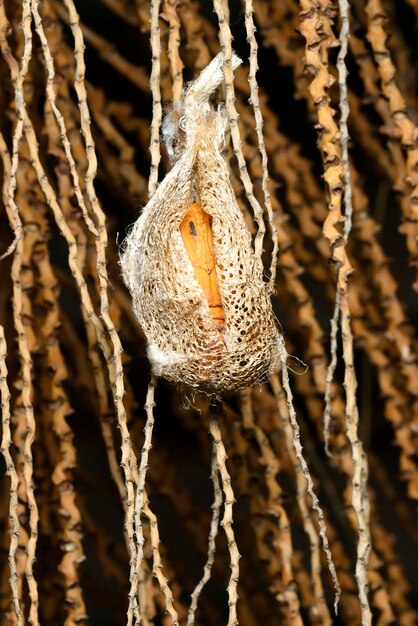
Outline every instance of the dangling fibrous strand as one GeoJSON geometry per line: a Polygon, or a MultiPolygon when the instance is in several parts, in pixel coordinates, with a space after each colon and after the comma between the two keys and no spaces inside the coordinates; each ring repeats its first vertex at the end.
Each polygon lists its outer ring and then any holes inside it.
{"type": "MultiPolygon", "coordinates": [[[[371,613],[368,598],[367,570],[370,541],[365,502],[368,493],[363,489],[366,459],[358,434],[358,412],[356,396],[357,383],[354,365],[353,338],[348,290],[348,279],[353,270],[347,255],[346,245],[351,226],[351,198],[348,155],[348,135],[346,121],[349,113],[346,80],[345,57],[349,33],[348,14],[348,4],[342,0],[339,4],[342,18],[341,49],[338,64],[340,75],[342,129],[338,129],[333,117],[328,90],[331,83],[327,67],[328,49],[331,44],[331,34],[319,40],[318,31],[332,32],[330,17],[321,13],[319,6],[310,0],[301,0],[301,31],[306,40],[305,63],[314,76],[309,86],[317,112],[320,132],[318,140],[324,163],[324,177],[330,194],[329,211],[323,226],[323,232],[330,245],[337,272],[337,295],[332,324],[334,332],[341,316],[340,324],[344,364],[344,384],[346,396],[346,432],[352,448],[353,469],[352,484],[352,506],[357,519],[358,533],[356,576],[360,597],[363,626],[371,626],[371,613]],[[343,218],[342,209],[343,190],[346,203],[347,219],[343,218]],[[342,237],[338,226],[344,222],[344,229],[342,237]]],[[[327,430],[330,412],[331,374],[336,361],[336,332],[332,333],[332,357],[327,379],[327,430]]]]}
{"type": "Polygon", "coordinates": [[[2,426],[1,451],[5,461],[6,468],[6,472],[10,479],[9,519],[10,523],[10,541],[8,553],[8,557],[10,572],[9,580],[12,594],[13,609],[15,614],[17,626],[23,626],[23,613],[19,597],[18,580],[18,576],[16,564],[16,553],[18,546],[19,539],[20,523],[18,515],[18,486],[19,480],[14,461],[12,457],[11,450],[12,441],[11,437],[10,420],[10,394],[7,381],[7,375],[8,373],[6,364],[7,348],[4,332],[4,328],[0,324],[0,395],[2,419],[2,426]]]}
{"type": "Polygon", "coordinates": [[[233,65],[232,36],[229,25],[229,9],[227,0],[213,0],[213,5],[218,18],[219,26],[219,36],[223,58],[223,63],[222,67],[224,75],[226,90],[226,99],[225,104],[234,151],[237,159],[241,179],[244,186],[245,192],[254,214],[258,229],[255,239],[254,245],[256,261],[260,271],[263,272],[262,259],[263,243],[266,230],[264,222],[263,210],[254,194],[253,185],[250,178],[244,156],[242,150],[242,145],[238,121],[239,116],[235,106],[235,93],[233,81],[233,65]]]}
{"type": "MultiPolygon", "coordinates": [[[[319,504],[319,500],[315,493],[311,476],[306,462],[303,455],[302,446],[300,440],[300,428],[298,424],[295,410],[293,404],[293,395],[290,387],[287,363],[287,357],[281,357],[281,373],[282,385],[286,395],[289,417],[293,432],[293,445],[297,459],[306,482],[306,489],[312,500],[312,505],[318,516],[319,531],[329,570],[332,577],[335,592],[334,605],[335,610],[337,613],[341,591],[327,538],[323,512],[319,504]]],[[[271,380],[276,396],[279,395],[278,383],[275,373],[271,380]]]]}
{"type": "Polygon", "coordinates": [[[226,464],[227,457],[221,434],[218,418],[217,419],[218,406],[214,405],[210,422],[210,432],[212,436],[215,448],[216,461],[217,469],[221,478],[222,488],[224,496],[224,511],[221,523],[227,539],[230,561],[231,572],[227,589],[229,601],[228,603],[229,609],[228,626],[238,626],[237,609],[237,604],[238,598],[237,591],[237,587],[239,575],[239,560],[240,556],[235,538],[233,527],[233,505],[235,500],[230,477],[226,464]]]}
{"type": "Polygon", "coordinates": [[[151,42],[152,64],[150,83],[153,101],[150,147],[151,159],[151,167],[148,185],[148,191],[150,198],[154,193],[158,184],[158,170],[161,157],[160,150],[160,140],[159,136],[162,117],[162,112],[160,82],[161,61],[160,63],[161,49],[159,18],[161,0],[151,0],[150,10],[151,36],[150,40],[151,42]]]}
{"type": "Polygon", "coordinates": [[[262,165],[262,187],[265,205],[267,210],[268,218],[271,231],[271,238],[273,246],[270,268],[269,288],[271,292],[274,290],[275,279],[277,267],[278,247],[278,239],[277,232],[268,184],[268,159],[263,134],[263,120],[258,93],[258,85],[256,76],[258,68],[258,46],[255,35],[256,31],[253,16],[254,9],[252,0],[245,0],[245,23],[247,36],[247,40],[250,45],[249,68],[248,80],[250,85],[251,93],[250,102],[253,108],[256,125],[256,130],[259,150],[261,155],[262,165]]]}
{"type": "Polygon", "coordinates": [[[211,479],[213,484],[214,494],[214,501],[212,505],[212,514],[208,544],[207,560],[204,567],[204,572],[202,577],[191,595],[191,602],[188,614],[187,626],[193,626],[195,622],[195,615],[200,595],[205,585],[210,579],[216,551],[216,538],[218,534],[221,508],[223,500],[222,495],[222,491],[219,479],[219,472],[218,468],[216,444],[213,442],[212,458],[211,465],[211,479]]]}

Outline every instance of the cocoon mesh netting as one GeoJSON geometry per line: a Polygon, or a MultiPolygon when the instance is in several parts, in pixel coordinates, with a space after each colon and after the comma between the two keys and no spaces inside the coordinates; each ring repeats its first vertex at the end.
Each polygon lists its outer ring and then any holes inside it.
{"type": "MultiPolygon", "coordinates": [[[[253,251],[251,237],[231,186],[227,163],[221,154],[227,121],[223,106],[215,110],[209,102],[210,95],[223,80],[222,55],[218,55],[185,92],[178,124],[169,116],[164,128],[168,151],[173,155],[173,144],[177,142],[174,165],[159,186],[124,242],[121,264],[124,279],[132,295],[134,309],[148,342],[148,356],[155,375],[211,393],[234,391],[266,380],[278,363],[283,343],[278,331],[265,285],[253,251]],[[225,332],[219,333],[210,316],[208,304],[197,281],[179,229],[188,207],[197,202],[211,216],[218,282],[225,318],[225,332]]],[[[233,68],[241,61],[234,55],[233,68]]]]}

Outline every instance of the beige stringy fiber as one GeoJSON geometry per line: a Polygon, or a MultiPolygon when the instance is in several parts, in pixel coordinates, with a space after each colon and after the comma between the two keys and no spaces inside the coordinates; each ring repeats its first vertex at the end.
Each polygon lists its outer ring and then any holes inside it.
{"type": "MultiPolygon", "coordinates": [[[[148,355],[155,375],[210,393],[230,392],[265,381],[279,362],[279,352],[284,351],[283,340],[278,331],[265,285],[253,251],[251,239],[230,183],[228,166],[221,153],[227,121],[223,106],[215,110],[209,102],[210,96],[223,79],[223,57],[220,53],[187,89],[179,111],[167,117],[163,130],[169,154],[174,157],[174,165],[159,186],[124,242],[121,264],[124,278],[133,298],[133,307],[148,341],[148,355]],[[208,304],[197,281],[179,230],[180,224],[189,206],[197,201],[212,218],[217,275],[225,317],[226,330],[221,336],[211,319],[208,304]]],[[[234,55],[232,62],[234,70],[241,61],[234,55]]]]}

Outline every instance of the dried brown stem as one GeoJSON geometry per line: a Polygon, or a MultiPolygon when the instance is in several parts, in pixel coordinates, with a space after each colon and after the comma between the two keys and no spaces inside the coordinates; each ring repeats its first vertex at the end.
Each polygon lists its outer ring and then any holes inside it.
{"type": "Polygon", "coordinates": [[[56,75],[53,59],[44,30],[41,16],[39,12],[39,0],[32,0],[32,13],[36,30],[42,45],[42,49],[48,75],[47,78],[46,89],[47,97],[54,114],[60,130],[62,143],[65,151],[65,154],[70,165],[70,169],[72,177],[74,190],[85,221],[91,233],[96,236],[98,235],[96,228],[88,213],[80,187],[80,183],[78,174],[66,128],[64,119],[56,103],[56,95],[54,87],[54,82],[56,75]]]}
{"type": "MultiPolygon", "coordinates": [[[[358,434],[358,413],[356,397],[357,380],[354,367],[353,348],[353,338],[350,321],[350,311],[348,297],[348,278],[352,270],[346,251],[345,240],[346,232],[342,238],[338,226],[344,222],[341,209],[342,194],[344,187],[350,185],[347,176],[348,159],[344,165],[340,134],[334,120],[328,90],[332,82],[328,69],[328,48],[334,44],[332,36],[331,23],[325,8],[332,12],[332,6],[327,2],[322,6],[318,2],[311,0],[301,0],[301,31],[306,40],[305,57],[306,66],[313,75],[309,88],[318,116],[319,144],[324,162],[324,178],[327,184],[329,193],[329,211],[323,226],[324,236],[328,239],[337,271],[337,286],[341,315],[341,328],[344,364],[344,384],[346,395],[346,411],[347,433],[352,448],[353,460],[352,495],[352,505],[357,518],[359,534],[357,552],[356,577],[361,601],[363,626],[371,626],[371,613],[368,601],[367,560],[370,548],[369,530],[365,511],[367,504],[367,493],[362,487],[364,477],[367,473],[367,462],[358,434]]],[[[344,115],[348,113],[347,103],[342,102],[344,115]]],[[[351,198],[348,194],[349,210],[351,205],[351,198]]],[[[349,136],[345,135],[346,144],[349,136]]]]}
{"type": "MultiPolygon", "coordinates": [[[[153,410],[155,405],[154,396],[157,379],[153,376],[150,382],[148,388],[145,406],[147,417],[144,429],[145,434],[145,438],[141,454],[139,472],[137,482],[135,505],[135,529],[137,542],[136,569],[137,578],[131,584],[131,596],[138,593],[137,588],[137,581],[141,579],[141,572],[144,553],[144,543],[145,541],[141,517],[146,507],[149,515],[152,515],[147,502],[147,497],[145,485],[149,454],[151,447],[154,418],[153,410]]],[[[173,606],[171,597],[167,605],[174,611],[173,619],[176,624],[178,619],[173,606]]],[[[157,523],[155,518],[151,523],[157,523]]],[[[164,584],[164,590],[168,585],[164,584]]],[[[169,588],[167,593],[171,594],[169,588]]]]}
{"type": "Polygon", "coordinates": [[[321,623],[326,624],[331,624],[331,619],[326,605],[321,576],[320,545],[317,532],[308,510],[305,497],[306,482],[301,465],[296,457],[293,442],[293,433],[292,426],[289,419],[289,414],[284,393],[278,384],[278,378],[273,378],[272,385],[274,390],[277,406],[286,440],[287,452],[291,457],[296,479],[296,490],[297,501],[305,532],[309,539],[311,559],[311,572],[315,603],[315,611],[322,619],[321,623]]]}
{"type": "Polygon", "coordinates": [[[151,35],[152,69],[151,71],[150,84],[153,101],[150,145],[151,163],[148,191],[150,198],[156,190],[158,183],[158,168],[161,157],[160,150],[160,141],[159,136],[162,117],[162,112],[160,82],[161,61],[160,58],[161,52],[160,29],[159,24],[160,0],[151,0],[150,10],[151,35]]]}
{"type": "MultiPolygon", "coordinates": [[[[118,51],[116,45],[112,43],[84,24],[80,23],[80,27],[84,38],[90,44],[97,50],[101,58],[115,69],[130,82],[143,92],[147,92],[148,88],[148,77],[144,68],[130,62],[121,55],[118,51]]],[[[61,5],[55,2],[54,7],[57,12],[64,23],[71,25],[68,13],[65,10],[61,5]]]]}
{"type": "MultiPolygon", "coordinates": [[[[252,389],[241,392],[241,401],[243,424],[244,430],[251,433],[257,444],[260,455],[260,461],[264,469],[265,483],[268,489],[267,510],[276,519],[282,538],[279,549],[282,574],[282,587],[281,600],[287,605],[292,607],[294,625],[302,624],[302,619],[299,613],[299,601],[293,589],[293,584],[294,577],[292,569],[291,558],[293,551],[292,541],[290,533],[290,521],[286,512],[281,503],[281,489],[277,481],[280,468],[279,461],[272,448],[265,432],[255,423],[252,402],[252,389]]],[[[316,580],[318,572],[314,571],[313,574],[316,580]]]]}
{"type": "Polygon", "coordinates": [[[170,67],[173,84],[173,102],[177,103],[180,101],[183,84],[183,78],[182,71],[184,66],[179,53],[179,48],[181,44],[180,33],[181,22],[178,15],[177,10],[181,0],[164,0],[162,17],[168,22],[169,26],[168,54],[170,62],[170,67]]]}
{"type": "MultiPolygon", "coordinates": [[[[395,125],[399,132],[400,141],[406,157],[406,169],[404,183],[409,205],[409,220],[415,225],[415,236],[413,240],[411,261],[417,266],[418,246],[417,248],[418,208],[418,130],[408,114],[405,99],[398,86],[396,79],[396,69],[386,44],[387,36],[384,25],[387,17],[379,0],[368,0],[364,9],[368,17],[367,28],[367,37],[372,48],[374,57],[380,77],[382,91],[388,102],[391,116],[395,125]]],[[[418,280],[414,284],[414,289],[418,291],[418,280]]]]}
{"type": "MultiPolygon", "coordinates": [[[[168,581],[162,570],[162,563],[160,549],[160,542],[157,519],[155,515],[150,509],[147,503],[144,506],[144,513],[150,522],[150,541],[152,550],[153,564],[153,574],[157,580],[164,597],[164,609],[170,617],[171,626],[179,626],[179,620],[177,611],[174,606],[173,594],[168,583],[168,581]]],[[[144,497],[147,499],[146,492],[144,497]]]]}
{"type": "MultiPolygon", "coordinates": [[[[90,126],[90,116],[88,106],[85,79],[84,44],[78,15],[72,0],[63,0],[69,14],[71,28],[74,36],[76,65],[75,88],[77,94],[80,113],[81,127],[88,157],[88,168],[85,176],[86,188],[92,212],[97,224],[99,236],[96,240],[97,266],[97,274],[99,282],[100,308],[103,321],[106,329],[110,336],[113,347],[110,355],[107,346],[104,351],[108,364],[111,381],[112,394],[118,417],[118,422],[122,432],[122,464],[125,474],[125,482],[128,495],[127,502],[127,531],[131,555],[131,583],[135,588],[135,568],[136,548],[134,540],[134,490],[132,482],[132,471],[137,462],[133,451],[126,420],[126,412],[123,404],[124,388],[123,368],[121,360],[122,346],[109,312],[109,303],[107,290],[109,284],[106,267],[105,251],[107,244],[107,234],[104,214],[99,203],[94,186],[94,181],[97,169],[97,161],[94,144],[90,126]]],[[[130,603],[128,611],[128,623],[132,620],[134,596],[130,595],[130,603]]],[[[101,342],[102,349],[107,344],[101,342]]]]}
{"type": "MultiPolygon", "coordinates": [[[[306,489],[312,500],[312,505],[318,516],[319,532],[329,568],[333,581],[335,592],[334,608],[336,612],[341,591],[340,586],[338,581],[327,538],[323,512],[313,488],[313,484],[308,467],[303,455],[302,446],[300,442],[300,429],[298,424],[295,410],[293,404],[293,395],[290,386],[287,365],[287,359],[284,355],[281,359],[281,375],[283,388],[286,395],[289,417],[293,433],[293,445],[297,459],[299,463],[306,482],[306,489]]],[[[276,397],[280,397],[280,386],[277,376],[274,374],[271,379],[272,386],[276,397]]]]}
{"type": "Polygon", "coordinates": [[[10,519],[10,540],[8,556],[10,574],[9,579],[12,595],[13,608],[15,613],[18,626],[23,626],[23,614],[20,603],[18,585],[18,576],[16,564],[16,552],[18,547],[20,527],[19,517],[17,513],[18,509],[18,495],[17,490],[19,481],[14,462],[10,450],[11,442],[10,419],[10,394],[7,381],[7,368],[6,364],[7,348],[3,327],[0,324],[0,388],[2,420],[2,428],[1,451],[6,464],[6,473],[10,478],[9,521],[10,519]]]}
{"type": "Polygon", "coordinates": [[[240,556],[236,542],[233,527],[233,504],[235,500],[230,477],[226,464],[227,457],[220,430],[218,419],[212,415],[210,423],[210,430],[216,450],[216,458],[217,468],[221,478],[224,497],[224,512],[221,524],[226,535],[230,554],[230,561],[231,573],[228,585],[229,609],[228,626],[238,626],[237,611],[237,604],[238,598],[237,591],[237,587],[239,575],[239,560],[240,556]]]}
{"type": "Polygon", "coordinates": [[[253,4],[252,0],[245,0],[245,20],[247,39],[250,45],[250,65],[248,79],[251,91],[251,95],[250,102],[254,111],[258,144],[262,162],[262,188],[270,226],[273,246],[270,269],[269,287],[272,292],[274,288],[277,265],[278,243],[277,232],[270,195],[268,187],[268,159],[263,134],[263,121],[258,94],[258,85],[256,77],[258,69],[258,45],[255,36],[255,27],[253,17],[253,4]]]}
{"type": "Polygon", "coordinates": [[[23,471],[29,514],[30,535],[28,540],[25,573],[29,589],[30,604],[29,615],[33,625],[38,626],[38,590],[36,581],[33,574],[33,566],[35,558],[39,517],[37,503],[35,498],[33,482],[33,465],[32,446],[35,436],[36,427],[32,402],[32,363],[23,316],[21,273],[24,250],[23,238],[19,234],[20,223],[19,211],[14,199],[16,187],[16,176],[19,160],[19,143],[23,133],[25,117],[24,108],[20,103],[24,101],[23,86],[32,52],[32,44],[30,2],[26,0],[23,4],[22,25],[25,41],[20,70],[7,45],[6,34],[8,25],[3,5],[0,5],[0,15],[2,38],[1,45],[2,53],[12,70],[18,121],[13,136],[12,161],[8,181],[7,205],[9,205],[8,214],[13,213],[13,220],[11,225],[17,228],[16,243],[11,273],[13,282],[13,313],[15,328],[17,333],[21,368],[21,402],[26,421],[26,434],[23,445],[24,464],[23,471]]]}
{"type": "MultiPolygon", "coordinates": [[[[341,19],[340,48],[337,61],[339,90],[340,118],[339,124],[343,170],[342,177],[344,184],[344,225],[343,238],[346,246],[351,230],[353,209],[348,148],[349,138],[347,122],[350,112],[348,98],[346,57],[348,48],[349,28],[349,6],[346,0],[339,0],[339,10],[341,19]]],[[[331,405],[331,387],[337,363],[337,336],[340,323],[339,317],[341,309],[341,294],[337,291],[333,316],[331,322],[331,345],[330,349],[331,359],[327,374],[327,386],[325,395],[324,428],[325,449],[329,455],[329,432],[331,405]]]]}
{"type": "Polygon", "coordinates": [[[213,446],[211,469],[211,478],[214,490],[214,501],[212,507],[212,516],[208,544],[207,560],[204,567],[204,574],[191,595],[191,602],[188,614],[187,626],[192,626],[195,622],[195,615],[197,608],[199,597],[204,587],[211,577],[213,563],[215,558],[216,546],[216,538],[218,533],[219,527],[220,512],[222,504],[222,492],[219,479],[217,464],[215,443],[213,446]]]}
{"type": "Polygon", "coordinates": [[[246,196],[251,206],[258,226],[258,230],[254,242],[255,254],[258,261],[258,267],[261,274],[263,273],[263,267],[261,258],[263,250],[263,243],[266,230],[264,222],[263,211],[254,194],[253,185],[249,176],[246,163],[243,155],[241,139],[238,123],[238,113],[235,104],[235,100],[234,79],[232,65],[232,36],[229,24],[229,14],[228,3],[224,0],[213,0],[213,4],[219,21],[219,37],[221,45],[221,50],[224,54],[224,59],[223,68],[225,80],[226,94],[226,108],[229,118],[229,126],[235,155],[237,159],[239,169],[240,177],[244,186],[246,196]]]}

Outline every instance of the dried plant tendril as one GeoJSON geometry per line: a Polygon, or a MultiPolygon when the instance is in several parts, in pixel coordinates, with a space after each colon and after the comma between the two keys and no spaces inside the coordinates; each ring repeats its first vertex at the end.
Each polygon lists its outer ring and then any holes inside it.
{"type": "Polygon", "coordinates": [[[195,615],[200,595],[206,583],[210,580],[216,549],[216,539],[219,529],[219,524],[222,502],[223,502],[222,493],[218,471],[216,447],[215,442],[213,445],[211,469],[211,478],[214,490],[214,501],[212,507],[212,516],[208,544],[208,549],[207,558],[202,577],[191,595],[191,602],[188,614],[187,626],[192,626],[195,622],[195,615]]]}

